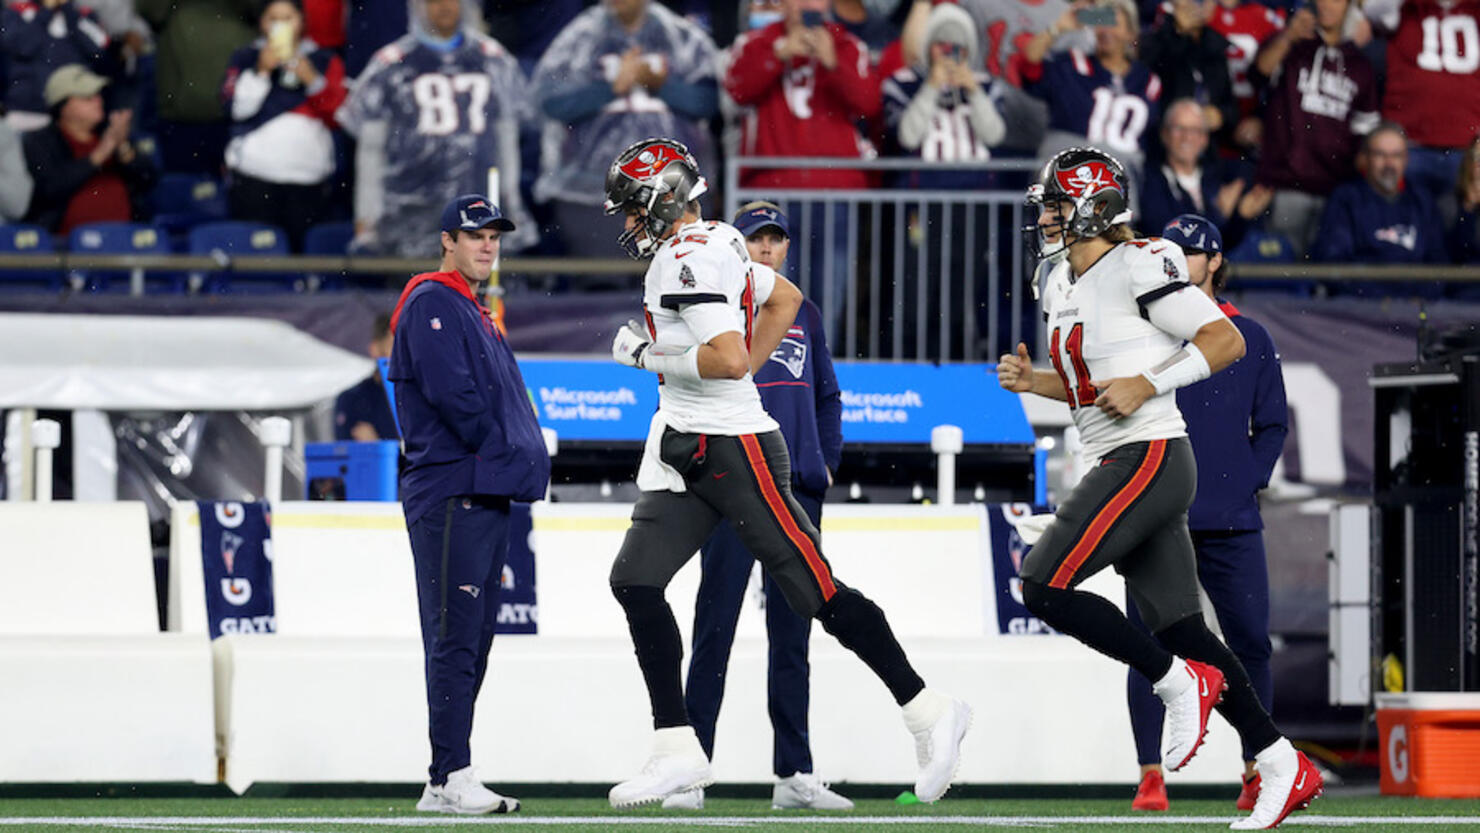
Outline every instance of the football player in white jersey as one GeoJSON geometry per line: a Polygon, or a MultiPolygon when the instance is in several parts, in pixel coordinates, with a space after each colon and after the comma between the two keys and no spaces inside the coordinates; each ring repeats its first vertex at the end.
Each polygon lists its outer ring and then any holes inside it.
{"type": "Polygon", "coordinates": [[[613,164],[606,179],[606,212],[626,217],[619,243],[634,257],[651,258],[644,289],[645,324],[630,322],[613,340],[616,361],[659,374],[660,399],[637,478],[642,492],[609,579],[614,594],[624,609],[651,703],[656,734],[651,755],[641,774],[612,788],[608,796],[614,808],[637,806],[713,783],[712,769],[687,716],[681,678],[682,642],[664,590],[676,572],[696,553],[721,518],[728,519],[798,613],[814,619],[869,666],[888,687],[916,741],[920,771],[914,792],[927,803],[943,796],[955,774],[972,710],[964,703],[926,687],[897,642],[880,608],[835,578],[820,549],[820,534],[791,493],[790,463],[782,434],[763,408],[750,375],[753,368],[768,360],[795,319],[802,296],[786,279],[750,259],[742,235],[730,224],[701,220],[698,199],[707,188],[694,159],[683,145],[668,139],[648,139],[630,146],[613,164]]]}
{"type": "Polygon", "coordinates": [[[1167,707],[1167,769],[1177,770],[1191,759],[1203,740],[1210,711],[1216,706],[1256,753],[1264,788],[1250,816],[1234,822],[1233,829],[1271,828],[1321,793],[1322,778],[1313,765],[1282,736],[1259,701],[1239,660],[1205,626],[1199,603],[1194,551],[1186,515],[1196,488],[1196,467],[1174,391],[1229,365],[1244,353],[1243,336],[1206,295],[1189,284],[1186,260],[1178,246],[1158,238],[1137,238],[1130,229],[1125,172],[1118,160],[1098,150],[1075,148],[1054,155],[1029,191],[1028,201],[1039,213],[1033,237],[1051,264],[1040,290],[1053,370],[1033,370],[1025,343],[999,361],[1001,387],[1067,401],[1084,443],[1085,462],[1094,464],[1064,502],[1022,563],[1023,597],[1028,609],[1053,627],[1137,669],[1148,678],[1167,707]],[[1075,588],[1082,580],[1111,565],[1124,576],[1130,594],[1156,639],[1140,631],[1107,599],[1075,588]]]}

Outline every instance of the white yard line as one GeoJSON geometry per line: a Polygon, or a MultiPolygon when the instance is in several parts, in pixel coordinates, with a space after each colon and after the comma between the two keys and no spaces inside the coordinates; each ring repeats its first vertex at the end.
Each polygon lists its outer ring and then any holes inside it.
{"type": "MultiPolygon", "coordinates": [[[[352,826],[398,828],[517,825],[560,827],[582,825],[618,826],[629,825],[660,825],[678,827],[747,827],[791,825],[948,825],[1002,827],[1031,827],[1072,824],[1076,826],[1226,824],[1238,816],[929,816],[891,817],[834,815],[822,816],[765,816],[695,817],[601,815],[597,816],[529,816],[512,815],[468,818],[449,816],[397,818],[355,817],[269,817],[69,816],[0,818],[0,827],[61,826],[231,833],[259,827],[270,833],[299,833],[282,828],[289,826],[352,826]]],[[[1302,814],[1286,820],[1284,827],[1357,827],[1375,825],[1480,827],[1480,816],[1334,816],[1302,814]]]]}

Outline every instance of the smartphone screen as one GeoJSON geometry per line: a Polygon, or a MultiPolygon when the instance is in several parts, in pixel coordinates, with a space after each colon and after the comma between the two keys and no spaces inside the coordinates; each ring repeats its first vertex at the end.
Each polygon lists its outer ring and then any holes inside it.
{"type": "Polygon", "coordinates": [[[808,11],[803,11],[801,17],[801,22],[804,27],[812,28],[822,26],[824,22],[824,17],[821,11],[812,10],[808,11]]]}
{"type": "Polygon", "coordinates": [[[1075,16],[1079,23],[1086,26],[1114,26],[1116,22],[1116,13],[1113,7],[1105,6],[1092,6],[1078,9],[1075,16]]]}

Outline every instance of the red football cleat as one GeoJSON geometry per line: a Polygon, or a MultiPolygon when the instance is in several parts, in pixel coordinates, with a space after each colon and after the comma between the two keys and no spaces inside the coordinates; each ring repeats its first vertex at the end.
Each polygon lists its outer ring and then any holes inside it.
{"type": "Polygon", "coordinates": [[[1143,774],[1132,805],[1132,811],[1165,811],[1169,809],[1169,802],[1163,777],[1160,771],[1152,770],[1143,774]]]}
{"type": "Polygon", "coordinates": [[[1223,673],[1212,665],[1192,660],[1185,660],[1187,671],[1192,677],[1192,684],[1166,703],[1169,743],[1164,757],[1166,770],[1177,771],[1186,765],[1194,756],[1204,739],[1207,729],[1208,720],[1213,709],[1221,700],[1226,686],[1223,673]]]}
{"type": "Polygon", "coordinates": [[[1238,810],[1250,811],[1254,808],[1260,792],[1261,781],[1260,774],[1256,773],[1243,780],[1242,788],[1236,804],[1238,810]]]}
{"type": "Polygon", "coordinates": [[[1276,827],[1293,811],[1306,808],[1323,791],[1323,779],[1318,770],[1303,753],[1296,752],[1294,771],[1268,772],[1264,774],[1260,796],[1250,816],[1230,824],[1231,829],[1268,829],[1276,827]]]}

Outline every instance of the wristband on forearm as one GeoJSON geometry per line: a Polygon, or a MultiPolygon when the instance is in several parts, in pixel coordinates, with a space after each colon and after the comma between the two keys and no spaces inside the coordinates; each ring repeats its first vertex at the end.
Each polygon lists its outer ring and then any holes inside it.
{"type": "Polygon", "coordinates": [[[1211,369],[1201,350],[1193,342],[1189,342],[1165,360],[1142,374],[1153,386],[1158,395],[1163,394],[1207,378],[1211,375],[1211,369]]]}
{"type": "Polygon", "coordinates": [[[698,346],[680,347],[655,343],[649,346],[642,357],[643,368],[653,372],[696,381],[701,378],[698,367],[698,346]]]}

